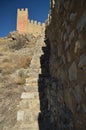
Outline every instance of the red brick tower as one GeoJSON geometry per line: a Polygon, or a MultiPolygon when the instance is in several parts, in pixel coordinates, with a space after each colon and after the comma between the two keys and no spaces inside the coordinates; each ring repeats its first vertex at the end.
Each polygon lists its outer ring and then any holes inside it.
{"type": "Polygon", "coordinates": [[[19,33],[23,33],[27,32],[28,20],[28,9],[27,8],[25,9],[18,9],[17,12],[17,31],[19,31],[19,33]]]}

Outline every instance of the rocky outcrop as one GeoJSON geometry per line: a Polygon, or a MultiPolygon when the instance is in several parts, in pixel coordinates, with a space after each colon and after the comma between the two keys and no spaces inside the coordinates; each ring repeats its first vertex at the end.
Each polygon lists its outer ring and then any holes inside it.
{"type": "Polygon", "coordinates": [[[51,78],[46,81],[48,85],[47,89],[48,107],[51,117],[52,130],[75,130],[85,130],[86,128],[86,1],[84,0],[51,0],[51,9],[49,17],[47,21],[46,36],[50,43],[50,63],[49,63],[51,78]]]}

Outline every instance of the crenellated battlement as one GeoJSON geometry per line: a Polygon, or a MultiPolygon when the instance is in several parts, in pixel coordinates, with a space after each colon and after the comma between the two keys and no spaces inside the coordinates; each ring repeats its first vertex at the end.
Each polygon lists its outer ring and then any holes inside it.
{"type": "Polygon", "coordinates": [[[18,9],[17,12],[17,31],[22,34],[23,33],[30,33],[36,36],[40,34],[44,31],[45,27],[45,23],[42,23],[35,20],[30,20],[28,17],[28,9],[26,8],[20,8],[22,9],[18,9]]]}
{"type": "Polygon", "coordinates": [[[32,20],[28,20],[28,22],[34,25],[43,26],[45,26],[45,23],[38,22],[35,20],[36,21],[32,20]]]}
{"type": "Polygon", "coordinates": [[[22,9],[17,9],[17,11],[28,11],[28,8],[20,8],[22,9]]]}

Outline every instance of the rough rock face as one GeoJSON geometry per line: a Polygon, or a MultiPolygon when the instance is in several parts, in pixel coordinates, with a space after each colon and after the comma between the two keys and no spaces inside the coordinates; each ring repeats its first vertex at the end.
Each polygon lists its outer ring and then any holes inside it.
{"type": "Polygon", "coordinates": [[[51,0],[51,9],[49,17],[47,22],[46,35],[47,39],[49,40],[51,49],[50,52],[50,65],[49,63],[50,69],[51,79],[49,80],[48,78],[47,84],[49,84],[47,88],[48,102],[48,108],[51,114],[50,113],[51,117],[52,130],[85,130],[86,128],[86,0],[51,0]]]}

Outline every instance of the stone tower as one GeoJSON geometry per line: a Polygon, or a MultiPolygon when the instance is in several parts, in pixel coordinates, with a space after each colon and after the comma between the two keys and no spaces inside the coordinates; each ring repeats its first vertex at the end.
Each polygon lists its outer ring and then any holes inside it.
{"type": "Polygon", "coordinates": [[[28,20],[28,9],[27,8],[25,9],[18,9],[17,12],[17,31],[19,31],[21,33],[27,32],[28,20]]]}
{"type": "Polygon", "coordinates": [[[31,21],[28,17],[28,9],[27,8],[25,9],[18,9],[17,12],[17,23],[16,30],[21,34],[23,34],[28,33],[33,35],[37,37],[38,36],[42,34],[44,32],[45,28],[45,23],[42,23],[42,24],[39,22],[32,20],[31,21]]]}

